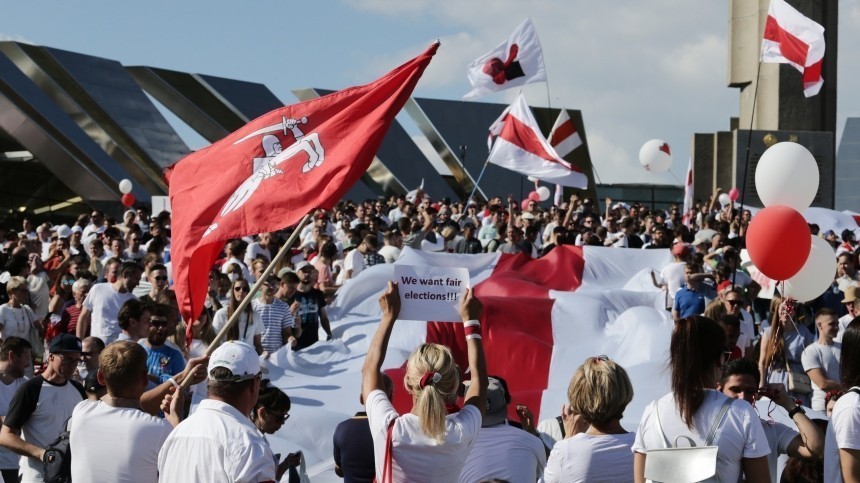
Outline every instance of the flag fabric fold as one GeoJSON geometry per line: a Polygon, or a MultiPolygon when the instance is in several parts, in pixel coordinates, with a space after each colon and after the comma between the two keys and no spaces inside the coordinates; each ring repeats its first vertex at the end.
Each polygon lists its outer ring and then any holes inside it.
{"type": "Polygon", "coordinates": [[[331,208],[366,171],[391,123],[409,97],[438,47],[437,41],[423,53],[370,84],[350,88],[318,98],[274,110],[250,122],[221,140],[182,159],[166,172],[172,209],[172,262],[176,293],[182,317],[187,321],[194,320],[203,309],[208,287],[209,271],[227,240],[295,225],[306,213],[318,208],[331,208]]]}
{"type": "Polygon", "coordinates": [[[802,14],[783,0],[771,0],[765,27],[761,51],[761,61],[772,63],[787,63],[792,65],[801,73],[805,98],[817,95],[823,85],[822,66],[825,50],[824,27],[802,14]]]}
{"type": "Polygon", "coordinates": [[[541,46],[534,26],[530,19],[526,19],[518,26],[507,40],[498,45],[495,49],[473,61],[467,68],[467,76],[473,89],[463,97],[465,101],[510,88],[547,80],[541,46]]]}
{"type": "Polygon", "coordinates": [[[574,166],[562,159],[542,134],[522,93],[517,98],[490,127],[490,140],[495,137],[489,156],[488,162],[546,182],[582,189],[587,188],[587,177],[574,166]]]}
{"type": "MultiPolygon", "coordinates": [[[[560,157],[564,158],[574,150],[583,144],[581,138],[566,109],[561,109],[558,117],[553,126],[548,139],[549,143],[556,151],[560,157]]],[[[556,183],[554,195],[554,205],[561,206],[563,194],[563,186],[556,183]]]]}

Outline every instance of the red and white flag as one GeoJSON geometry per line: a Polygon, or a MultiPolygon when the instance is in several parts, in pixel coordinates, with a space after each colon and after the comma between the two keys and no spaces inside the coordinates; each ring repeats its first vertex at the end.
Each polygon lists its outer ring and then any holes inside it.
{"type": "Polygon", "coordinates": [[[462,98],[465,100],[472,99],[510,88],[535,82],[546,81],[546,76],[541,46],[536,31],[530,19],[526,19],[523,23],[519,25],[507,40],[488,53],[473,61],[468,67],[467,75],[473,89],[462,98]]]}
{"type": "MultiPolygon", "coordinates": [[[[555,149],[559,156],[563,158],[583,144],[581,138],[566,109],[561,109],[558,117],[550,133],[549,140],[550,145],[555,149]]],[[[563,189],[562,185],[556,184],[554,196],[554,204],[559,207],[563,196],[563,189]]]]}
{"type": "Polygon", "coordinates": [[[825,49],[824,28],[820,25],[799,12],[784,0],[771,0],[762,43],[761,54],[761,62],[787,63],[792,65],[801,72],[805,97],[811,97],[818,94],[823,84],[821,73],[825,49]]]}
{"type": "Polygon", "coordinates": [[[370,84],[350,88],[308,101],[277,109],[254,120],[221,140],[182,159],[166,172],[172,209],[172,258],[176,295],[184,320],[194,320],[203,309],[208,286],[208,272],[228,239],[276,230],[295,224],[306,214],[317,208],[331,208],[366,171],[391,123],[406,101],[439,46],[435,43],[423,53],[370,84]]]}
{"type": "Polygon", "coordinates": [[[531,110],[521,92],[515,102],[508,107],[490,128],[490,139],[496,137],[489,155],[488,162],[546,182],[582,189],[587,188],[587,177],[574,166],[562,159],[540,132],[531,110]]]}
{"type": "Polygon", "coordinates": [[[692,221],[693,197],[693,162],[692,157],[690,157],[685,182],[685,186],[683,210],[683,216],[682,220],[684,225],[690,226],[692,221]]]}

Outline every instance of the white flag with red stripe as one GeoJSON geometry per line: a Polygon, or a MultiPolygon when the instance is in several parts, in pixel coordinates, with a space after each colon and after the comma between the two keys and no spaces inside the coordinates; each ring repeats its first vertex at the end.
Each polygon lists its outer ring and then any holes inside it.
{"type": "Polygon", "coordinates": [[[824,27],[802,14],[783,0],[771,0],[762,43],[761,54],[761,62],[789,63],[802,73],[802,79],[805,97],[810,97],[818,94],[823,84],[821,73],[825,50],[824,27]]]}
{"type": "Polygon", "coordinates": [[[473,89],[463,97],[464,100],[476,98],[510,88],[547,80],[546,76],[541,46],[535,29],[530,19],[526,20],[518,26],[507,40],[498,45],[495,49],[473,61],[468,67],[467,75],[473,89]]]}
{"type": "Polygon", "coordinates": [[[685,182],[685,186],[683,210],[683,224],[690,226],[692,221],[693,197],[693,181],[694,177],[693,168],[693,162],[692,157],[690,157],[685,182]]]}
{"type": "Polygon", "coordinates": [[[531,110],[521,91],[515,102],[508,107],[490,128],[490,138],[496,137],[489,155],[488,162],[546,182],[583,189],[587,187],[587,177],[574,166],[562,159],[540,132],[531,110]]]}
{"type": "MultiPolygon", "coordinates": [[[[470,255],[425,252],[405,248],[397,263],[467,268],[472,285],[485,310],[481,320],[488,372],[506,379],[512,400],[508,407],[510,418],[515,418],[516,405],[525,403],[540,420],[556,417],[567,398],[566,389],[577,367],[588,358],[605,354],[626,368],[634,388],[634,399],[623,413],[622,426],[634,432],[645,407],[669,391],[669,379],[665,368],[673,322],[664,307],[664,293],[653,286],[650,273],[673,262],[669,250],[630,250],[602,247],[560,245],[541,259],[498,253],[470,255]]],[[[292,400],[291,418],[280,432],[271,441],[275,452],[302,450],[310,466],[331,457],[331,438],[321,438],[320,434],[333,434],[336,425],[358,410],[361,379],[361,367],[382,313],[377,301],[389,280],[393,280],[393,264],[371,266],[359,275],[358,282],[344,285],[328,311],[335,337],[332,341],[319,340],[313,347],[296,353],[285,347],[263,361],[274,384],[286,391],[292,400]]],[[[440,343],[450,347],[460,368],[468,367],[463,324],[398,320],[394,326],[383,368],[395,381],[394,405],[402,415],[411,409],[412,400],[401,383],[409,353],[424,342],[440,343]]]]}
{"type": "MultiPolygon", "coordinates": [[[[583,144],[580,136],[566,109],[561,109],[558,117],[550,133],[549,140],[550,145],[555,149],[559,156],[563,158],[583,144]]],[[[559,207],[562,203],[563,191],[563,186],[556,183],[554,195],[554,204],[559,207]]]]}

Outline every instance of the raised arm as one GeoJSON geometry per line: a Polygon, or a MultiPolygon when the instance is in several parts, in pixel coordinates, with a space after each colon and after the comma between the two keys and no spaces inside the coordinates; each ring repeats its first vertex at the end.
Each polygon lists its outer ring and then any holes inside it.
{"type": "Polygon", "coordinates": [[[382,310],[382,317],[375,334],[370,344],[362,370],[362,398],[366,401],[370,393],[377,389],[384,390],[383,380],[380,376],[380,370],[384,361],[390,336],[395,322],[399,314],[400,306],[399,290],[397,284],[389,282],[387,288],[378,301],[382,310]]]}
{"type": "Polygon", "coordinates": [[[87,332],[89,328],[91,317],[91,313],[89,309],[85,307],[83,307],[79,315],[78,320],[76,327],[76,335],[78,338],[83,340],[87,336],[87,332]]]}
{"type": "Polygon", "coordinates": [[[488,384],[486,364],[481,335],[479,320],[483,310],[481,302],[473,296],[473,289],[469,288],[463,297],[460,310],[466,331],[468,357],[471,382],[464,398],[464,404],[476,406],[483,415],[486,410],[486,393],[488,384]]]}

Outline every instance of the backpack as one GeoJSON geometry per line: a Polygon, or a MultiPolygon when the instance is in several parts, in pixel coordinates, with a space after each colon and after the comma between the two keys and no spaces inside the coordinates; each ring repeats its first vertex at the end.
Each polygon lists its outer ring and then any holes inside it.
{"type": "Polygon", "coordinates": [[[728,398],[722,405],[715,418],[703,446],[696,446],[692,439],[686,436],[679,436],[675,439],[673,447],[664,432],[660,422],[657,401],[653,402],[653,412],[658,430],[662,436],[662,448],[648,450],[646,453],[645,478],[652,481],[692,481],[696,482],[708,480],[717,474],[717,462],[718,446],[713,445],[716,434],[724,419],[734,399],[728,398]],[[677,441],[682,438],[689,442],[690,447],[679,447],[677,441]]]}
{"type": "Polygon", "coordinates": [[[45,483],[68,483],[72,482],[71,475],[70,425],[71,417],[62,425],[62,430],[56,440],[47,445],[43,459],[45,478],[45,483]]]}

